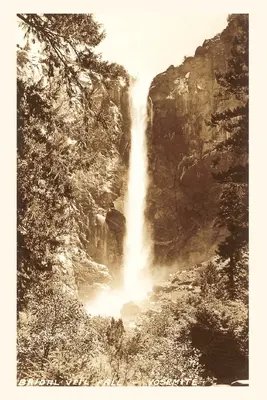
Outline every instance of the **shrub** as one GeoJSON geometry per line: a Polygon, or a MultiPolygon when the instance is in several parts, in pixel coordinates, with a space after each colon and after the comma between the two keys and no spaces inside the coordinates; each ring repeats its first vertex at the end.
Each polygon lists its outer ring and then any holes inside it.
{"type": "Polygon", "coordinates": [[[200,303],[196,311],[196,321],[191,327],[191,331],[192,343],[201,353],[200,361],[211,374],[215,375],[219,382],[229,382],[236,379],[248,379],[248,312],[247,307],[242,301],[222,301],[216,298],[212,295],[210,295],[200,303]]]}
{"type": "Polygon", "coordinates": [[[57,283],[50,281],[43,285],[39,285],[35,290],[30,293],[27,311],[20,314],[17,340],[18,364],[17,373],[18,379],[34,378],[56,380],[61,384],[65,384],[67,380],[76,379],[82,376],[86,376],[89,381],[94,376],[94,372],[91,366],[91,362],[93,358],[100,350],[97,331],[95,330],[91,320],[84,311],[81,304],[67,292],[63,290],[64,288],[57,283]]]}

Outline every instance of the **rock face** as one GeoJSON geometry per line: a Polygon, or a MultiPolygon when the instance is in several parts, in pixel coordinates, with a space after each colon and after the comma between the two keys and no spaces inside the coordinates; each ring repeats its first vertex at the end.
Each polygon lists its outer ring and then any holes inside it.
{"type": "Polygon", "coordinates": [[[106,266],[89,260],[86,257],[83,262],[79,261],[74,267],[76,283],[78,288],[79,298],[85,302],[92,299],[96,294],[97,292],[103,290],[104,285],[109,285],[112,279],[106,266]]]}
{"type": "Polygon", "coordinates": [[[233,38],[237,28],[235,18],[232,18],[225,30],[210,40],[205,40],[204,44],[196,49],[195,56],[186,58],[183,64],[178,67],[171,66],[163,73],[156,76],[152,82],[149,94],[153,104],[153,121],[148,129],[149,169],[151,183],[148,195],[148,203],[147,216],[154,229],[154,246],[156,263],[178,265],[199,263],[213,256],[217,244],[227,233],[220,228],[215,227],[214,223],[218,210],[220,187],[213,178],[212,173],[226,168],[229,164],[231,155],[220,153],[214,149],[217,143],[227,138],[228,132],[207,126],[205,120],[209,119],[212,113],[236,107],[237,100],[219,95],[220,87],[216,80],[215,72],[225,72],[227,67],[227,58],[230,54],[233,38]]]}
{"type": "Polygon", "coordinates": [[[123,236],[125,231],[125,225],[126,221],[124,215],[120,212],[114,208],[111,208],[107,213],[105,221],[111,231],[112,231],[120,236],[123,236]]]}
{"type": "Polygon", "coordinates": [[[123,250],[123,240],[125,232],[126,224],[126,220],[124,216],[124,215],[114,208],[111,208],[107,213],[105,221],[109,229],[115,236],[117,242],[118,250],[119,248],[119,253],[122,254],[123,250]]]}
{"type": "Polygon", "coordinates": [[[94,282],[101,285],[112,281],[102,274],[102,265],[107,266],[107,273],[111,274],[113,278],[117,278],[117,273],[120,269],[122,261],[123,238],[125,226],[125,218],[120,212],[109,206],[123,193],[127,170],[128,149],[130,134],[130,123],[128,85],[122,80],[114,82],[109,81],[108,85],[100,79],[95,84],[93,99],[95,113],[104,113],[106,123],[99,132],[97,139],[94,160],[86,173],[78,173],[74,180],[76,205],[80,211],[80,215],[77,221],[77,230],[81,246],[88,258],[87,262],[75,263],[75,274],[78,284],[78,291],[83,300],[94,292],[91,280],[82,278],[88,275],[95,277],[94,282]],[[99,144],[99,137],[104,138],[99,144]],[[96,263],[92,269],[92,262],[96,263]],[[99,274],[94,273],[99,269],[99,274]]]}

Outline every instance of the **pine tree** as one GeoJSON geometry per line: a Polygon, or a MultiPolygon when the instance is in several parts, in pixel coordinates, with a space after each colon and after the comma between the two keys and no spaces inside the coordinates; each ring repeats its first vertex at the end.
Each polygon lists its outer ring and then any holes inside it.
{"type": "Polygon", "coordinates": [[[228,134],[228,139],[217,145],[217,150],[231,154],[234,161],[227,169],[221,172],[213,174],[214,178],[222,185],[222,191],[220,199],[220,209],[218,217],[218,225],[227,227],[229,234],[222,243],[219,244],[217,253],[220,260],[224,262],[225,267],[225,272],[228,278],[228,288],[229,294],[232,299],[239,297],[242,286],[247,285],[247,269],[246,271],[248,244],[248,108],[248,15],[245,14],[229,15],[228,22],[236,25],[236,34],[233,39],[231,54],[228,60],[228,67],[226,73],[216,75],[217,81],[221,86],[220,96],[232,96],[237,100],[239,105],[235,108],[213,114],[209,123],[212,126],[221,126],[228,134]]]}
{"type": "Polygon", "coordinates": [[[94,88],[94,79],[110,80],[122,76],[127,79],[126,71],[118,65],[105,62],[93,50],[105,36],[100,27],[91,14],[18,14],[22,30],[26,34],[27,44],[23,47],[18,46],[17,115],[17,217],[18,237],[17,242],[18,274],[17,283],[18,311],[25,306],[29,289],[38,283],[42,278],[47,279],[52,273],[58,249],[64,244],[62,238],[72,232],[75,215],[74,198],[72,179],[75,172],[82,170],[86,171],[93,161],[96,153],[96,143],[99,151],[111,140],[108,136],[112,132],[106,128],[111,125],[107,109],[102,108],[98,113],[91,99],[94,88]],[[30,55],[32,45],[39,48],[38,66],[34,65],[33,60],[30,55]],[[86,74],[92,82],[93,89],[83,85],[79,77],[82,72],[86,74]],[[101,146],[98,145],[101,137],[101,146]]]}

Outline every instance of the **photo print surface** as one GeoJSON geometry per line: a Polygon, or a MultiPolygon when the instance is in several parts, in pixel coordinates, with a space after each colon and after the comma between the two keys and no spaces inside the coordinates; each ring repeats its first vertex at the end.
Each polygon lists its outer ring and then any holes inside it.
{"type": "Polygon", "coordinates": [[[248,88],[248,50],[249,14],[220,14],[120,13],[103,14],[17,14],[17,350],[17,386],[248,386],[248,88]]]}

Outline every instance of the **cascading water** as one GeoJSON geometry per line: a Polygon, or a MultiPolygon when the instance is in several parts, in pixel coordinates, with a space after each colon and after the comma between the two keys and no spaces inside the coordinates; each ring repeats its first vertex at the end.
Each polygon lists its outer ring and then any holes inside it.
{"type": "Polygon", "coordinates": [[[143,81],[137,78],[131,86],[130,109],[131,107],[131,146],[129,170],[128,183],[128,190],[125,204],[126,228],[126,235],[124,245],[124,290],[129,300],[137,300],[143,298],[148,288],[148,282],[145,277],[145,274],[151,258],[151,251],[150,238],[145,219],[146,197],[148,184],[146,131],[147,125],[147,100],[150,81],[143,81]]]}
{"type": "Polygon", "coordinates": [[[146,132],[147,124],[147,104],[150,80],[142,80],[138,78],[131,84],[130,91],[131,129],[131,146],[127,193],[125,200],[126,233],[124,243],[123,266],[123,286],[120,291],[109,288],[105,291],[99,294],[92,303],[87,305],[87,309],[90,314],[105,315],[119,317],[122,306],[126,303],[132,301],[139,301],[145,299],[147,293],[151,287],[151,282],[149,278],[148,269],[151,259],[151,244],[150,237],[145,218],[146,198],[148,185],[146,132]]]}

